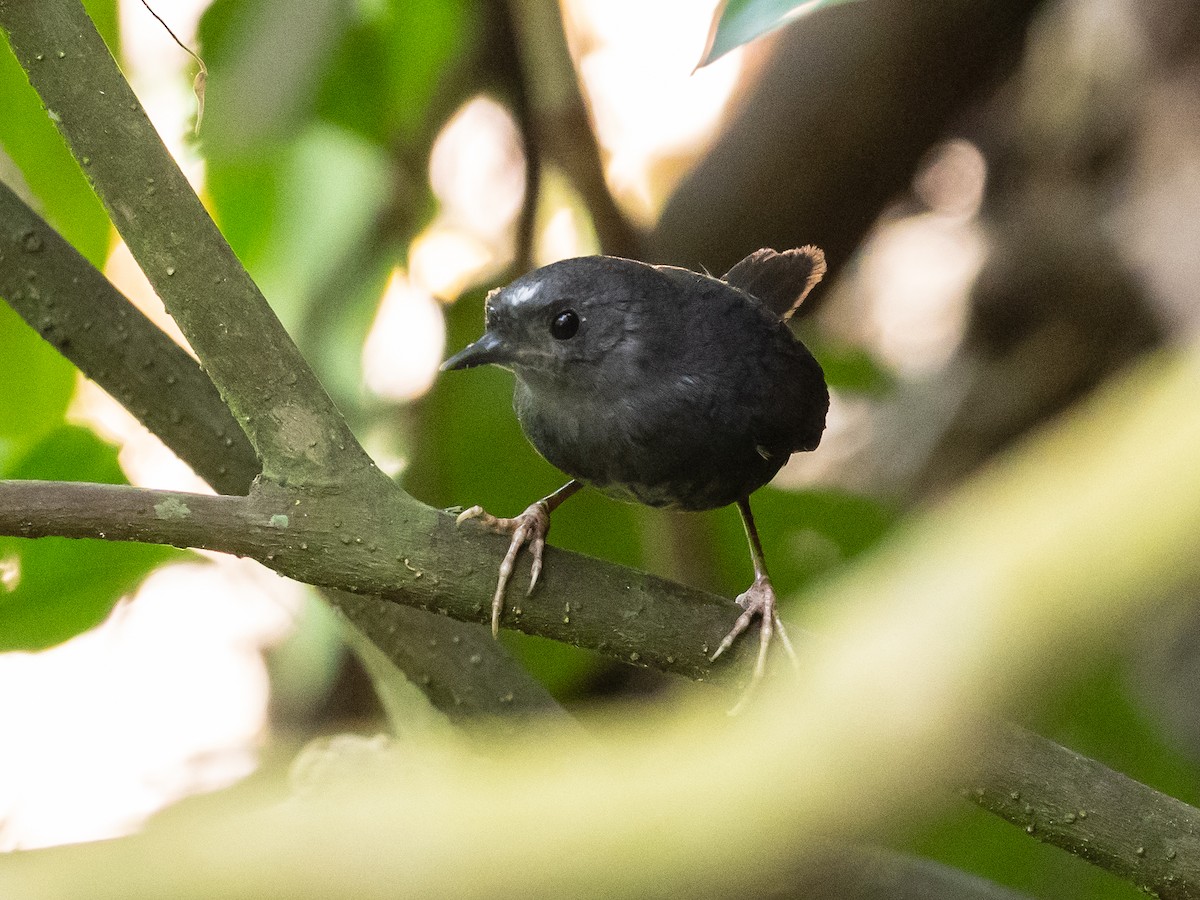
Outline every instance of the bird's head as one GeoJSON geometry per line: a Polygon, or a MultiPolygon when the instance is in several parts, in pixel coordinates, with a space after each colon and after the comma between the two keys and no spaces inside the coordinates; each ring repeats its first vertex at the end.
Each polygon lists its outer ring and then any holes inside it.
{"type": "Polygon", "coordinates": [[[510,369],[526,383],[589,389],[625,365],[631,337],[638,329],[642,310],[662,293],[661,276],[649,265],[611,257],[584,257],[557,262],[534,271],[489,294],[485,304],[485,332],[480,338],[442,363],[443,372],[490,364],[510,369]]]}

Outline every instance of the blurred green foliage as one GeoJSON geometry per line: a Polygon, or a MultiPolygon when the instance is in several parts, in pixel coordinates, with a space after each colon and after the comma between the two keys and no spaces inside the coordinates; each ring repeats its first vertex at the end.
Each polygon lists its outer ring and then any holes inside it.
{"type": "Polygon", "coordinates": [[[821,364],[827,382],[832,389],[874,396],[883,394],[895,384],[895,378],[865,349],[833,341],[814,329],[804,327],[800,333],[801,338],[821,364]]]}
{"type": "MultiPolygon", "coordinates": [[[[133,590],[153,568],[168,560],[183,558],[184,554],[169,547],[119,542],[49,538],[34,540],[0,537],[0,559],[18,565],[19,576],[11,590],[0,592],[0,651],[44,649],[64,641],[102,622],[119,599],[133,590]]],[[[115,448],[101,441],[92,432],[76,426],[60,425],[0,470],[0,478],[75,481],[115,484],[127,483],[117,461],[115,448]]]]}
{"type": "MultiPolygon", "coordinates": [[[[489,40],[483,6],[468,0],[367,0],[351,4],[315,4],[301,10],[301,37],[280,46],[278,33],[260,24],[294,7],[269,0],[216,0],[202,19],[199,43],[212,76],[201,148],[207,165],[206,199],[227,237],[358,432],[382,433],[395,454],[405,459],[403,486],[425,502],[444,507],[481,504],[497,515],[514,515],[567,480],[532,450],[511,412],[512,376],[494,368],[440,378],[428,395],[408,405],[385,405],[366,396],[361,383],[361,349],[390,269],[404,263],[411,240],[437,211],[425,171],[432,140],[453,111],[483,85],[473,80],[472,56],[489,40]],[[250,81],[243,75],[256,59],[267,75],[250,81]]],[[[136,545],[0,538],[0,558],[19,556],[22,576],[15,591],[0,595],[0,649],[31,649],[51,645],[101,621],[119,597],[174,551],[136,545]]],[[[5,307],[0,307],[0,477],[122,482],[113,449],[63,420],[74,382],[73,370],[5,307]]],[[[740,519],[732,508],[685,519],[615,502],[587,490],[555,514],[552,540],[558,546],[676,577],[686,575],[663,532],[689,542],[688,557],[706,561],[706,588],[732,595],[748,586],[752,572],[740,519]]],[[[790,599],[886,539],[902,514],[877,499],[831,490],[788,491],[768,487],[753,497],[754,510],[775,584],[790,599]]],[[[1061,898],[1132,897],[1134,889],[1055,849],[1039,845],[1015,828],[964,804],[950,806],[940,821],[898,828],[896,843],[1042,896],[1061,898]]],[[[1125,695],[1120,658],[1096,660],[1094,674],[1068,685],[1041,721],[1049,735],[1186,800],[1200,800],[1196,764],[1170,751],[1125,695]]],[[[0,144],[19,167],[48,218],[92,262],[103,262],[111,232],[105,215],[8,50],[0,43],[0,144]]],[[[505,639],[559,698],[579,701],[610,662],[566,646],[506,635],[505,639]]],[[[835,389],[876,395],[888,391],[892,378],[867,353],[805,333],[835,389]]],[[[771,28],[796,3],[730,0],[709,59],[771,28]]],[[[458,349],[480,334],[483,288],[446,307],[447,346],[458,349]]],[[[115,2],[87,4],[112,47],[117,48],[115,2]]]]}
{"type": "Polygon", "coordinates": [[[16,458],[26,453],[31,446],[62,423],[75,386],[74,367],[38,336],[8,305],[0,305],[0,382],[4,391],[3,405],[0,409],[0,467],[8,468],[16,458]]]}
{"type": "MultiPolygon", "coordinates": [[[[0,536],[0,559],[16,573],[8,590],[0,589],[0,650],[38,650],[60,643],[100,623],[119,599],[133,589],[159,563],[182,555],[170,548],[124,543],[54,539],[27,540],[0,536]]],[[[116,450],[85,429],[65,424],[65,416],[75,385],[74,368],[36,334],[6,305],[0,305],[0,380],[5,398],[0,409],[0,478],[126,483],[117,461],[116,450]]]]}
{"type": "Polygon", "coordinates": [[[301,34],[320,29],[323,52],[314,51],[311,41],[278,48],[278,34],[253,25],[268,20],[275,5],[265,0],[219,0],[211,5],[201,21],[199,41],[212,76],[203,139],[211,207],[227,238],[352,423],[363,424],[368,401],[361,388],[361,349],[391,267],[404,259],[411,238],[432,218],[435,207],[425,171],[432,136],[463,96],[451,74],[471,50],[474,5],[467,0],[336,5],[323,17],[308,10],[301,34]],[[248,68],[257,72],[255,92],[271,100],[243,103],[248,68]],[[287,118],[263,124],[258,113],[263,104],[287,109],[287,118]],[[289,57],[281,64],[262,65],[282,53],[289,57]]]}

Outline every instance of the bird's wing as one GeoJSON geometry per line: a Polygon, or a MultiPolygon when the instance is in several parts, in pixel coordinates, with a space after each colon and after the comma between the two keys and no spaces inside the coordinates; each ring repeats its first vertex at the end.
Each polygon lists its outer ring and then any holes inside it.
{"type": "Polygon", "coordinates": [[[723,280],[757,298],[782,319],[790,318],[814,286],[819,282],[827,270],[823,251],[815,246],[809,245],[780,253],[770,249],[761,249],[747,256],[724,275],[723,280]]]}

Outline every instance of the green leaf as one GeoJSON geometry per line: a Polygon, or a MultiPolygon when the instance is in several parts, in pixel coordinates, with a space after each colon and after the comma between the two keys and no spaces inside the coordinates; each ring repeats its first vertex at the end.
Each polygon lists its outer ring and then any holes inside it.
{"type": "MultiPolygon", "coordinates": [[[[174,548],[126,543],[55,538],[28,539],[5,537],[0,538],[0,561],[12,574],[0,589],[0,652],[16,650],[31,651],[54,646],[101,623],[122,596],[132,591],[158,564],[181,556],[174,548]]],[[[7,478],[55,480],[85,480],[103,483],[125,483],[114,449],[84,428],[64,425],[31,449],[24,459],[1,474],[7,478]]]]}
{"type": "Polygon", "coordinates": [[[474,0],[394,0],[384,3],[361,4],[325,75],[316,110],[321,117],[388,147],[408,141],[433,124],[427,120],[450,62],[463,56],[471,39],[469,24],[476,13],[474,0]]]}
{"type": "Polygon", "coordinates": [[[805,333],[802,338],[822,366],[828,385],[832,388],[853,393],[879,395],[887,392],[895,385],[895,379],[870,353],[859,347],[829,342],[819,335],[805,333]]]}
{"type": "Polygon", "coordinates": [[[22,450],[54,428],[60,426],[74,390],[74,367],[62,357],[7,305],[0,302],[0,390],[4,399],[0,402],[0,468],[4,467],[5,459],[22,450]]]}
{"type": "Polygon", "coordinates": [[[389,200],[389,164],[383,149],[357,134],[316,120],[283,146],[273,148],[254,161],[211,159],[209,165],[209,192],[221,227],[237,253],[332,395],[352,414],[361,382],[360,351],[390,268],[371,267],[365,248],[372,248],[371,233],[383,205],[389,200]]]}
{"type": "MultiPolygon", "coordinates": [[[[751,495],[751,504],[769,571],[776,587],[784,597],[798,592],[875,546],[894,526],[898,517],[895,510],[875,499],[836,489],[783,490],[767,487],[751,495]]],[[[752,577],[751,561],[739,514],[733,506],[708,514],[714,521],[714,550],[720,563],[719,572],[726,583],[710,588],[732,596],[746,589],[752,577]]]]}
{"type": "Polygon", "coordinates": [[[793,0],[726,0],[715,11],[705,51],[697,68],[707,65],[734,49],[782,27],[807,14],[822,8],[842,4],[850,0],[808,0],[798,3],[793,0]]]}

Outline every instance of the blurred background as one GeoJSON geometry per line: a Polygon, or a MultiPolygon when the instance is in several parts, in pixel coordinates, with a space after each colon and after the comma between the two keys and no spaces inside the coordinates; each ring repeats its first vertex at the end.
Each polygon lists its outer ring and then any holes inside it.
{"type": "MultiPolygon", "coordinates": [[[[682,0],[372,0],[178,0],[155,8],[210,72],[198,131],[193,62],[138,0],[86,3],[164,140],[374,458],[420,500],[443,507],[475,505],[511,516],[564,481],[523,439],[510,409],[511,375],[491,370],[437,379],[438,362],[479,334],[483,293],[536,265],[596,251],[721,273],[758,247],[824,246],[831,268],[795,327],[825,367],[834,394],[827,434],[818,451],[794,458],[754,503],[773,577],[790,605],[1001,451],[1152,348],[1193,338],[1200,266],[1200,4],[1125,0],[865,0],[822,10],[698,70],[715,4],[682,0]]],[[[315,735],[386,728],[369,680],[317,596],[248,562],[156,548],[0,537],[0,848],[29,848],[123,834],[177,799],[231,785],[315,735]]],[[[1089,661],[1027,702],[1023,724],[1190,803],[1200,802],[1199,621],[1181,612],[1147,624],[1115,653],[1089,661]]],[[[0,306],[0,477],[66,478],[202,491],[208,489],[109,396],[79,376],[8,309],[0,306]]],[[[178,337],[4,45],[0,50],[0,174],[141,308],[178,337]]],[[[679,515],[622,505],[586,491],[554,518],[554,543],[733,596],[753,577],[736,511],[679,515]]],[[[900,823],[881,840],[1048,898],[1136,897],[1137,890],[962,802],[934,821],[900,823]]],[[[546,641],[505,634],[503,640],[569,708],[662,691],[671,680],[546,641]]]]}

